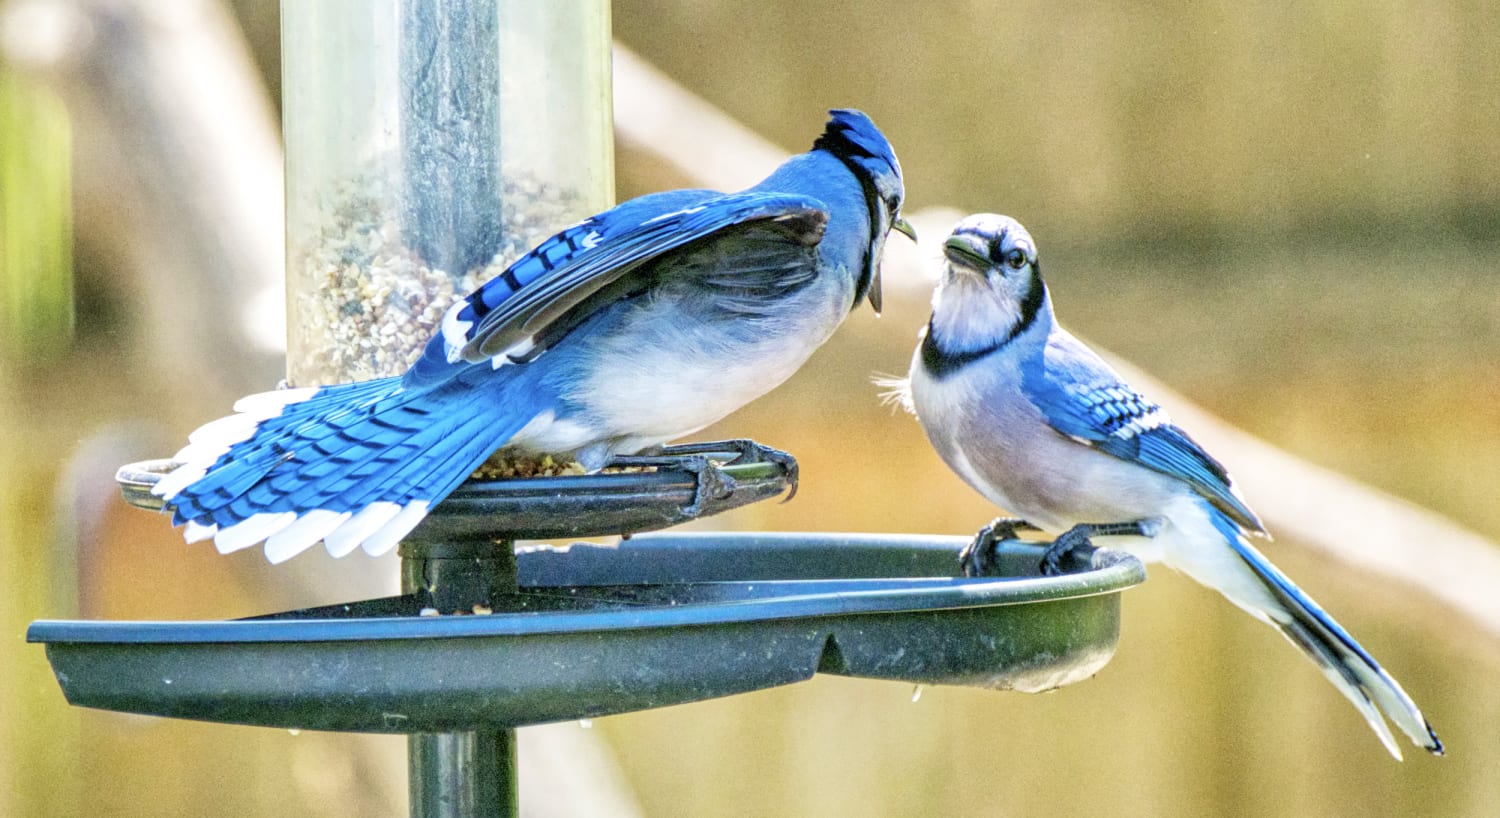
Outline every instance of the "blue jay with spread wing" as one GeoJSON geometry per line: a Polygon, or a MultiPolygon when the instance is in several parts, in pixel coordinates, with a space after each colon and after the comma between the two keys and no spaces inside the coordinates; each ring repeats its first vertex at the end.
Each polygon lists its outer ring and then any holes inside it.
{"type": "Polygon", "coordinates": [[[901,214],[904,190],[900,166],[889,143],[866,114],[836,109],[811,150],[787,160],[760,184],[736,194],[690,189],[652,194],[626,202],[555,234],[449,310],[421,358],[401,377],[251,395],[235,404],[236,414],[200,427],[174,459],[178,465],[153,486],[190,542],[211,538],[223,553],[266,542],[265,554],[277,563],[321,541],[335,557],[361,547],[370,554],[385,553],[496,449],[573,456],[591,471],[703,428],[788,379],[863,299],[880,308],[880,260],[890,228],[912,235],[901,214]]]}
{"type": "Polygon", "coordinates": [[[1406,692],[1335,620],[1251,545],[1249,536],[1266,534],[1264,527],[1236,490],[1226,470],[1168,418],[1161,408],[1132,389],[1098,356],[1055,322],[1049,294],[1040,274],[1036,245],[1021,224],[1005,216],[979,213],[960,221],[944,244],[944,270],[934,296],[932,316],[923,333],[906,381],[897,383],[897,394],[917,417],[940,456],[962,479],[992,502],[1024,519],[996,520],[961,555],[965,573],[983,574],[993,562],[993,545],[1026,527],[1058,535],[1043,560],[1043,570],[1055,573],[1071,550],[1097,535],[1146,559],[1162,561],[1222,595],[1257,619],[1274,627],[1303,652],[1360,712],[1394,757],[1402,758],[1386,719],[1428,752],[1442,754],[1442,743],[1406,692]]]}

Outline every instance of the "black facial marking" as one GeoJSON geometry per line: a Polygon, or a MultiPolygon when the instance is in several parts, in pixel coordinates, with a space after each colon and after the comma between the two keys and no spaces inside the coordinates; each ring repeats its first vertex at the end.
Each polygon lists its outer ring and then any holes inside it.
{"type": "Polygon", "coordinates": [[[814,142],[813,149],[821,149],[848,162],[850,158],[877,158],[872,153],[846,136],[847,128],[835,123],[830,123],[823,133],[814,142]]]}
{"type": "Polygon", "coordinates": [[[1003,254],[1002,249],[1004,236],[1004,232],[990,237],[987,248],[989,260],[996,265],[1001,264],[1003,260],[1003,254]]]}
{"type": "Polygon", "coordinates": [[[887,207],[876,186],[873,174],[859,159],[877,159],[865,149],[842,137],[842,133],[831,127],[814,142],[814,149],[822,149],[839,159],[861,184],[868,211],[869,227],[872,240],[871,247],[865,250],[860,264],[861,274],[856,284],[854,304],[859,304],[867,295],[873,283],[874,275],[873,243],[882,223],[880,210],[887,207]]]}
{"type": "Polygon", "coordinates": [[[1046,288],[1038,273],[1031,278],[1031,285],[1020,306],[1020,314],[1016,322],[1005,336],[990,344],[975,349],[953,352],[942,350],[934,337],[934,329],[931,319],[923,335],[921,357],[924,369],[935,378],[943,379],[970,363],[1002,349],[1033,325],[1046,299],[1046,288]]]}
{"type": "MultiPolygon", "coordinates": [[[[870,174],[856,162],[844,157],[840,157],[861,183],[868,209],[869,227],[872,239],[880,224],[878,208],[884,206],[870,174]]],[[[867,248],[861,260],[861,274],[857,282],[854,303],[859,304],[869,291],[874,279],[874,262],[871,249],[867,248]]]]}
{"type": "Polygon", "coordinates": [[[1046,288],[1040,273],[1039,262],[1034,262],[1029,290],[1021,303],[1021,314],[1017,323],[1006,338],[1006,343],[1013,339],[1032,325],[1046,300],[1046,288]]]}
{"type": "Polygon", "coordinates": [[[876,253],[900,207],[899,199],[887,200],[881,195],[876,180],[887,173],[899,175],[898,165],[885,140],[864,115],[851,110],[835,110],[823,133],[814,141],[813,150],[822,151],[840,160],[860,183],[868,209],[870,240],[861,260],[859,277],[856,283],[855,305],[868,298],[875,310],[880,308],[877,272],[878,260],[876,253]]]}

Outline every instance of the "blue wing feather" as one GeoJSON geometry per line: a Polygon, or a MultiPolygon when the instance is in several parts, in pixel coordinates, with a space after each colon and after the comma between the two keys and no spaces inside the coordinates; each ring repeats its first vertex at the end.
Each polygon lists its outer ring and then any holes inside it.
{"type": "MultiPolygon", "coordinates": [[[[581,261],[580,257],[604,242],[616,240],[631,229],[660,216],[687,209],[723,195],[714,191],[689,189],[661,192],[628,201],[567,228],[545,240],[465,299],[466,308],[459,310],[462,320],[473,322],[484,317],[511,297],[547,273],[581,261]]],[[[466,341],[472,341],[479,328],[472,327],[466,341]]]]}
{"type": "Polygon", "coordinates": [[[751,192],[723,195],[702,191],[679,191],[640,198],[575,225],[547,240],[449,311],[442,333],[433,340],[423,359],[441,358],[443,362],[482,362],[529,338],[593,294],[646,263],[732,227],[763,220],[805,220],[807,230],[820,233],[826,219],[826,209],[819,200],[799,195],[751,192]]]}
{"type": "Polygon", "coordinates": [[[1049,341],[1043,353],[1022,363],[1023,390],[1055,430],[1112,456],[1141,465],[1183,481],[1237,523],[1250,530],[1264,533],[1264,526],[1234,490],[1228,471],[1180,428],[1170,422],[1161,408],[1126,384],[1111,367],[1080,342],[1059,330],[1049,341]]]}

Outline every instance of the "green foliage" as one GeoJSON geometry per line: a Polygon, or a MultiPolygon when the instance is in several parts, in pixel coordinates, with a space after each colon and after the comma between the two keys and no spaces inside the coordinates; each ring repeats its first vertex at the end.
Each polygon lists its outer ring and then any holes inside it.
{"type": "Polygon", "coordinates": [[[53,93],[11,70],[0,65],[0,358],[11,364],[43,362],[65,347],[73,332],[72,223],[70,180],[70,128],[65,109],[53,93]]]}

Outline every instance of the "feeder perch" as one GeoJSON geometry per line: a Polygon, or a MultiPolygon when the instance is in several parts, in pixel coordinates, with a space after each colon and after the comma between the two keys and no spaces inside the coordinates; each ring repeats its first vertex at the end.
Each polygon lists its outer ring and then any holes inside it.
{"type": "MultiPolygon", "coordinates": [[[[1080,551],[1063,576],[1039,576],[1042,545],[1013,542],[1001,544],[998,577],[955,577],[965,538],[866,534],[644,534],[607,546],[513,548],[518,531],[544,530],[552,508],[588,509],[563,524],[575,534],[627,533],[679,521],[694,498],[695,474],[670,467],[655,471],[466,483],[401,545],[404,595],[222,622],[35,622],[27,639],[43,643],[66,698],[75,705],[142,714],[287,728],[412,734],[413,815],[504,815],[514,808],[513,727],[692,702],[806,680],[817,672],[919,683],[1040,691],[1088,678],[1109,660],[1119,635],[1119,591],[1144,579],[1141,563],[1116,551],[1080,551]],[[467,791],[472,811],[443,812],[467,791]],[[503,782],[486,803],[484,782],[503,782]]],[[[750,458],[723,466],[737,487],[728,496],[705,502],[704,515],[773,496],[788,487],[783,466],[750,458]]],[[[146,509],[160,504],[148,489],[164,469],[159,462],[122,468],[119,476],[125,498],[146,509]]]]}

